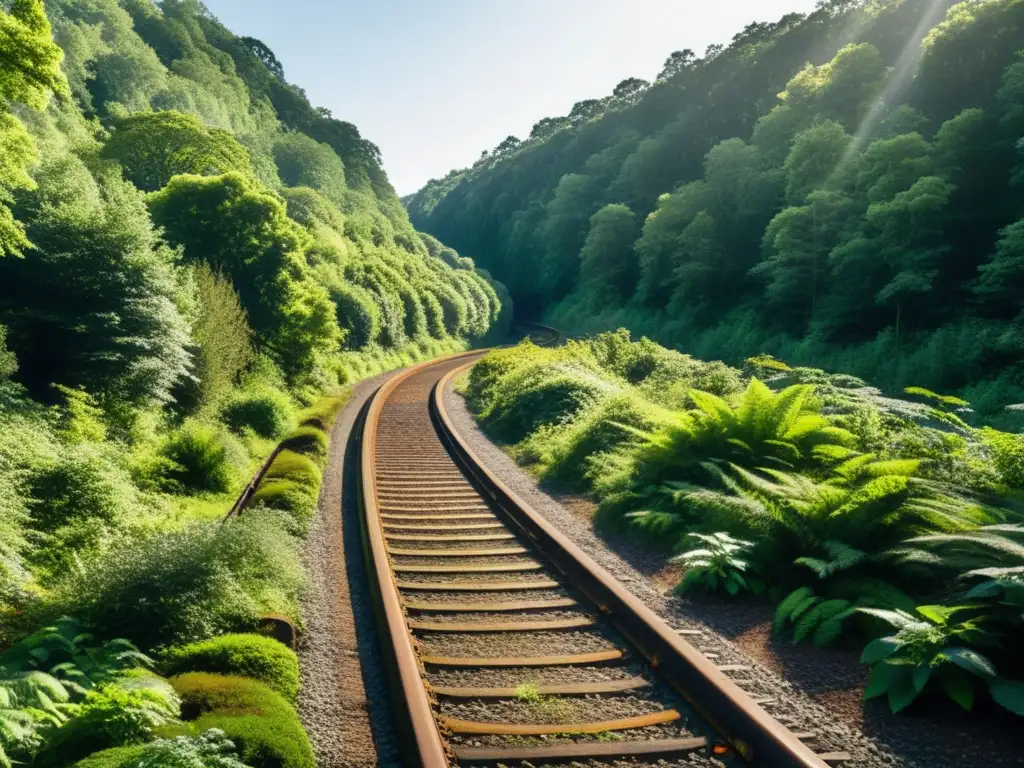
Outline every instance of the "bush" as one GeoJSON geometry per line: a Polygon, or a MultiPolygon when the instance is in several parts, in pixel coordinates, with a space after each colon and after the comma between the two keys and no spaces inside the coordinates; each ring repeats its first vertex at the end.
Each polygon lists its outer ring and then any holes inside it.
{"type": "Polygon", "coordinates": [[[580,413],[615,391],[615,386],[601,379],[589,371],[563,364],[537,382],[523,381],[524,377],[510,377],[501,384],[503,391],[496,395],[494,403],[482,416],[482,422],[493,429],[504,439],[516,443],[542,426],[567,423],[580,413]]]}
{"type": "Polygon", "coordinates": [[[265,508],[287,513],[291,519],[285,524],[290,534],[305,536],[315,513],[318,497],[316,490],[302,484],[286,480],[269,480],[261,483],[252,500],[254,506],[261,505],[265,508]]]}
{"type": "Polygon", "coordinates": [[[232,398],[221,412],[221,418],[235,432],[239,433],[249,428],[259,436],[270,439],[278,438],[286,432],[293,419],[293,410],[291,402],[285,394],[273,388],[261,387],[254,391],[241,393],[232,398]]]}
{"type": "Polygon", "coordinates": [[[300,414],[299,418],[300,426],[317,428],[324,432],[329,434],[340,412],[349,400],[349,394],[345,393],[340,395],[325,397],[300,414]]]}
{"type": "Polygon", "coordinates": [[[251,634],[234,634],[218,637],[207,641],[171,648],[164,653],[162,661],[166,674],[177,675],[187,672],[207,672],[242,676],[257,679],[293,702],[299,691],[299,668],[297,656],[292,650],[273,639],[251,634]]]}
{"type": "Polygon", "coordinates": [[[147,745],[109,750],[93,755],[77,763],[75,768],[247,768],[234,756],[235,746],[222,731],[212,729],[195,738],[183,736],[170,739],[160,739],[147,745]]]}
{"type": "Polygon", "coordinates": [[[182,718],[193,721],[192,730],[203,731],[213,728],[223,731],[236,745],[243,762],[255,768],[315,768],[315,762],[308,738],[295,711],[284,698],[264,684],[246,678],[202,673],[189,673],[172,679],[172,683],[182,699],[182,718]]]}
{"type": "Polygon", "coordinates": [[[244,447],[222,429],[191,421],[171,435],[160,448],[160,455],[169,462],[161,466],[161,486],[168,490],[225,492],[231,489],[246,466],[247,460],[244,447]]]}
{"type": "Polygon", "coordinates": [[[312,459],[291,450],[282,450],[272,463],[266,475],[267,480],[285,480],[310,489],[314,494],[318,491],[322,477],[320,469],[312,459]]]}
{"type": "Polygon", "coordinates": [[[1024,489],[1024,436],[1002,432],[987,428],[981,431],[982,440],[991,452],[993,462],[1003,483],[1011,489],[1024,489]]]}
{"type": "Polygon", "coordinates": [[[345,334],[343,348],[347,350],[361,350],[374,343],[381,332],[381,314],[369,291],[355,284],[342,284],[331,289],[331,300],[335,305],[338,324],[345,334]]]}
{"type": "Polygon", "coordinates": [[[105,685],[90,692],[74,717],[52,732],[33,764],[44,768],[66,766],[92,753],[110,748],[142,743],[150,739],[153,729],[174,720],[178,715],[177,700],[148,688],[127,689],[116,685],[105,685]]]}
{"type": "Polygon", "coordinates": [[[297,616],[297,595],[304,582],[296,540],[285,531],[276,515],[255,510],[227,523],[202,523],[181,531],[158,534],[142,540],[123,538],[101,556],[84,562],[79,573],[68,573],[56,586],[49,606],[55,613],[75,615],[107,636],[130,636],[146,649],[163,644],[201,640],[220,633],[254,628],[262,612],[277,612],[297,616]]]}
{"type": "Polygon", "coordinates": [[[326,433],[317,427],[309,426],[302,426],[290,433],[280,444],[283,449],[306,456],[322,466],[327,459],[329,447],[329,440],[326,433]]]}

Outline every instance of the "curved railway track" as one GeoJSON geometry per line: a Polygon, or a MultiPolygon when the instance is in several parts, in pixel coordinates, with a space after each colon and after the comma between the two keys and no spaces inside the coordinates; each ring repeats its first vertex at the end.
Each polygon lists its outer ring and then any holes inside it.
{"type": "MultiPolygon", "coordinates": [[[[794,734],[773,719],[729,678],[729,668],[718,668],[488,472],[454,430],[445,410],[443,394],[448,382],[482,355],[479,351],[418,366],[390,379],[369,402],[363,415],[360,476],[363,531],[384,656],[390,672],[396,720],[409,766],[552,764],[590,765],[628,759],[630,765],[700,765],[827,766],[847,760],[846,753],[815,754],[812,734],[794,734]]],[[[533,329],[547,344],[555,341],[547,330],[533,329]]]]}

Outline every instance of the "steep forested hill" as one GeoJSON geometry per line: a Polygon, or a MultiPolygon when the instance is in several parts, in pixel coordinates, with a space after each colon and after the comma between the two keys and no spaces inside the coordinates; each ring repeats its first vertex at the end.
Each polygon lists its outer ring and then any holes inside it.
{"type": "Polygon", "coordinates": [[[726,46],[711,46],[702,57],[688,50],[672,53],[655,82],[625,79],[609,97],[578,102],[568,116],[541,119],[525,141],[511,136],[471,167],[430,183],[407,203],[415,224],[467,252],[507,283],[520,308],[578,332],[627,326],[699,356],[735,363],[764,350],[796,362],[852,372],[890,389],[915,384],[962,392],[988,417],[1006,417],[1004,406],[1024,400],[1022,288],[1024,284],[1024,9],[1023,0],[823,0],[814,13],[749,25],[726,46]]]}
{"type": "Polygon", "coordinates": [[[481,337],[498,318],[501,304],[491,282],[474,270],[472,263],[415,231],[382,170],[378,149],[353,126],[310,104],[302,89],[288,83],[274,54],[258,40],[235,37],[196,0],[54,0],[42,2],[5,2],[0,37],[4,68],[0,140],[4,149],[0,187],[0,319],[19,367],[18,377],[38,399],[52,400],[53,384],[81,387],[105,401],[142,405],[180,400],[182,387],[226,388],[197,373],[217,352],[202,340],[202,329],[222,307],[203,283],[228,281],[247,317],[257,351],[266,353],[291,379],[342,375],[336,354],[370,347],[399,348],[413,340],[481,337]]]}

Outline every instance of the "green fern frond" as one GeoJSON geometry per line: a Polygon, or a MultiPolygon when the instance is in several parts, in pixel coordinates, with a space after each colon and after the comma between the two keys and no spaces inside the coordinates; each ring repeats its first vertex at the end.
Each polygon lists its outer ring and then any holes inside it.
{"type": "Polygon", "coordinates": [[[821,623],[815,632],[812,641],[815,646],[820,648],[829,646],[835,642],[842,634],[845,620],[857,612],[855,607],[850,606],[821,623]]]}
{"type": "Polygon", "coordinates": [[[840,599],[824,600],[816,605],[796,622],[793,636],[794,642],[802,642],[817,628],[824,622],[849,609],[852,605],[849,601],[840,599]]]}
{"type": "Polygon", "coordinates": [[[795,590],[782,600],[776,610],[773,625],[773,633],[779,634],[789,621],[796,607],[813,595],[813,590],[809,587],[802,587],[795,590]]]}
{"type": "Polygon", "coordinates": [[[736,423],[736,416],[731,406],[723,399],[713,394],[697,390],[690,390],[689,395],[698,410],[724,430],[732,429],[736,423]]]}

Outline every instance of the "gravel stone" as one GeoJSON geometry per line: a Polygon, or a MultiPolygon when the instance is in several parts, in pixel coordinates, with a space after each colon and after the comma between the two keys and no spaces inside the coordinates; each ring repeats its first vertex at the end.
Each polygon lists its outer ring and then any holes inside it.
{"type": "MultiPolygon", "coordinates": [[[[843,765],[856,767],[959,768],[1022,766],[1019,719],[996,708],[968,717],[947,702],[924,703],[896,717],[889,714],[884,701],[862,702],[866,670],[858,661],[857,648],[821,649],[785,642],[771,636],[771,607],[756,601],[677,598],[669,592],[679,574],[666,569],[665,560],[627,541],[602,539],[594,530],[590,518],[595,508],[593,502],[574,495],[544,489],[507,454],[484,435],[461,397],[449,388],[444,395],[448,412],[459,432],[491,471],[675,629],[702,631],[684,638],[719,664],[743,664],[751,669],[729,675],[754,697],[773,697],[764,709],[796,731],[814,731],[819,735],[813,746],[819,751],[848,751],[854,760],[843,765]]],[[[672,765],[707,764],[703,755],[694,763],[683,761],[672,765]]]]}
{"type": "Polygon", "coordinates": [[[317,512],[305,546],[304,559],[310,582],[301,606],[306,628],[300,640],[299,653],[302,686],[297,709],[313,744],[318,768],[366,768],[370,766],[401,766],[396,739],[391,723],[388,688],[378,649],[375,624],[365,571],[356,505],[355,486],[356,455],[349,443],[352,427],[364,402],[389,375],[359,383],[335,424],[317,512]]]}

